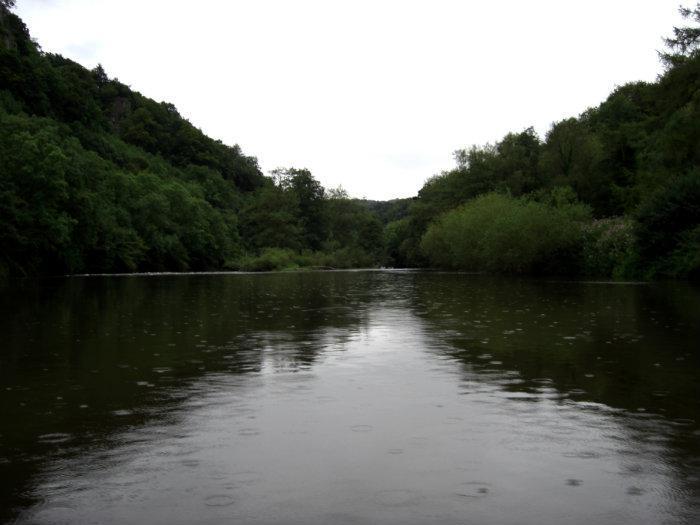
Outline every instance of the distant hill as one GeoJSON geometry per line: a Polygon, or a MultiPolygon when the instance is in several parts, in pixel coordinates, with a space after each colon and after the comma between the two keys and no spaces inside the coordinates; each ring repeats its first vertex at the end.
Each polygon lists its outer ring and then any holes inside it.
{"type": "Polygon", "coordinates": [[[357,199],[357,201],[365,206],[378,217],[383,224],[387,224],[393,221],[402,219],[408,215],[411,202],[413,202],[414,198],[401,198],[399,199],[393,199],[386,201],[382,201],[363,199],[357,199]]]}

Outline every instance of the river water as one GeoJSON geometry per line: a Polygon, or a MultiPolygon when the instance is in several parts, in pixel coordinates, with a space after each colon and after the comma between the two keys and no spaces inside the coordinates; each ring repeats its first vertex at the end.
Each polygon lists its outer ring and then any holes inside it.
{"type": "Polygon", "coordinates": [[[349,523],[602,524],[699,523],[700,507],[700,289],[687,284],[604,283],[505,279],[453,273],[394,271],[75,277],[0,290],[0,522],[41,524],[224,523],[340,524],[349,523]]]}

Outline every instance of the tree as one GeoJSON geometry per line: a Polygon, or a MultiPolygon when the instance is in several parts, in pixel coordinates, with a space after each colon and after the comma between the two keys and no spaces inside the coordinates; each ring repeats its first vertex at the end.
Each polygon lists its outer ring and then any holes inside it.
{"type": "Polygon", "coordinates": [[[16,0],[0,0],[0,6],[8,10],[15,7],[16,3],[16,0]]]}
{"type": "Polygon", "coordinates": [[[248,198],[248,201],[241,210],[239,218],[241,232],[248,248],[256,252],[268,247],[277,247],[298,250],[302,247],[302,229],[299,222],[299,204],[295,195],[290,192],[285,191],[277,185],[269,184],[248,198]]]}
{"type": "Polygon", "coordinates": [[[91,71],[95,80],[96,84],[100,87],[109,82],[109,79],[102,65],[99,64],[91,71]]]}
{"type": "MultiPolygon", "coordinates": [[[[697,54],[700,49],[700,27],[685,26],[687,27],[674,27],[673,32],[673,36],[663,40],[671,52],[664,52],[660,53],[662,61],[671,67],[684,60],[697,54]]],[[[700,3],[699,1],[693,9],[680,6],[679,11],[683,18],[687,19],[700,25],[700,3]]]]}
{"type": "Polygon", "coordinates": [[[540,140],[533,128],[530,127],[519,133],[509,133],[495,146],[498,154],[498,164],[496,176],[498,180],[496,185],[516,196],[531,192],[540,186],[538,174],[538,165],[540,150],[540,140]]]}
{"type": "Polygon", "coordinates": [[[330,190],[335,194],[330,198],[325,200],[325,214],[327,237],[325,248],[329,250],[336,250],[349,247],[360,249],[366,253],[378,258],[383,254],[384,247],[383,236],[383,227],[376,214],[371,212],[368,208],[359,201],[347,198],[344,190],[339,193],[335,190],[330,190]]]}
{"type": "Polygon", "coordinates": [[[685,277],[693,274],[697,277],[700,273],[700,177],[700,170],[696,169],[682,176],[676,177],[646,199],[642,204],[636,214],[637,224],[637,238],[638,252],[642,266],[650,278],[658,274],[676,277],[685,277]]]}
{"type": "Polygon", "coordinates": [[[299,208],[299,217],[305,246],[313,250],[320,250],[326,231],[323,213],[323,204],[325,193],[323,186],[314,178],[309,170],[291,168],[287,169],[279,169],[272,172],[277,178],[279,186],[285,191],[290,192],[296,196],[299,208]]]}

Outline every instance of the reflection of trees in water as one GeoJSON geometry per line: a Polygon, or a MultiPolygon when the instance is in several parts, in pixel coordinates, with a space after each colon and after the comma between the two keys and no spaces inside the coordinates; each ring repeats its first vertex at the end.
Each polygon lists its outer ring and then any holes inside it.
{"type": "Polygon", "coordinates": [[[637,286],[491,279],[454,274],[441,274],[417,279],[413,307],[415,312],[430,324],[432,333],[449,343],[449,351],[456,357],[478,369],[516,370],[523,382],[512,382],[513,391],[537,390],[545,377],[560,391],[578,393],[584,399],[630,410],[641,408],[675,417],[688,417],[689,411],[697,415],[699,355],[694,348],[700,337],[700,293],[684,288],[644,285],[637,286]]]}
{"type": "MultiPolygon", "coordinates": [[[[425,323],[424,334],[482,380],[496,382],[503,391],[578,400],[598,402],[630,412],[645,407],[646,413],[666,416],[663,431],[677,472],[697,470],[698,439],[685,419],[699,420],[697,372],[700,365],[694,342],[700,339],[700,293],[688,287],[604,285],[494,279],[455,274],[429,273],[330,272],[255,275],[92,278],[49,281],[34,289],[6,290],[0,296],[0,329],[3,340],[0,355],[0,407],[4,421],[13,423],[0,429],[0,507],[9,519],[13,506],[31,504],[31,491],[55,457],[74,458],[91,447],[108,448],[125,428],[184,415],[188,401],[207,391],[202,379],[311,368],[329,347],[342,348],[345,340],[368,323],[369,308],[407,307],[425,323]]],[[[650,426],[641,419],[619,417],[632,435],[649,435],[650,426]]]]}
{"type": "Polygon", "coordinates": [[[374,295],[369,282],[377,277],[373,274],[329,273],[320,274],[292,273],[288,274],[87,278],[50,281],[37,288],[5,290],[0,300],[0,331],[4,340],[0,361],[0,405],[4,420],[14,424],[4,425],[0,437],[0,507],[9,513],[14,506],[31,504],[33,480],[54,456],[69,457],[99,443],[103,445],[128,425],[139,425],[156,418],[173,417],[191,393],[188,387],[208,373],[255,373],[264,369],[292,371],[310,367],[329,344],[342,346],[344,340],[366,320],[366,304],[374,295]]]}
{"type": "Polygon", "coordinates": [[[700,355],[696,349],[700,336],[700,290],[684,285],[635,285],[532,281],[488,278],[454,274],[421,275],[415,282],[413,311],[427,323],[426,333],[437,339],[436,351],[448,353],[465,366],[465,378],[497,384],[502,391],[517,394],[519,400],[543,400],[574,401],[593,409],[611,407],[611,415],[624,426],[632,442],[640,444],[640,450],[662,444],[664,461],[670,463],[689,495],[700,495],[700,481],[696,474],[700,465],[700,385],[698,378],[700,355]]]}

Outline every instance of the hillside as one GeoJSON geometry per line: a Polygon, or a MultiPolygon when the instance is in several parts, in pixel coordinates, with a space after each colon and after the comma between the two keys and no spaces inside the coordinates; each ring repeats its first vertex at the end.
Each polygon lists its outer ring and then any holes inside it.
{"type": "Polygon", "coordinates": [[[40,51],[21,19],[0,5],[0,191],[3,197],[0,207],[0,246],[0,274],[42,274],[152,270],[196,270],[251,267],[260,270],[282,258],[287,264],[351,265],[379,263],[381,226],[361,205],[325,199],[325,191],[307,170],[282,170],[273,178],[263,176],[255,158],[244,154],[237,145],[229,146],[208,137],[178,113],[172,104],[155,102],[107,75],[101,66],[91,71],[61,56],[40,51]],[[369,228],[370,241],[356,239],[351,233],[339,232],[334,220],[358,231],[369,228]],[[254,259],[269,247],[281,248],[268,265],[254,259]],[[303,260],[291,261],[290,250],[300,257],[302,251],[311,252],[303,260]],[[328,219],[328,209],[340,206],[344,211],[328,219]]]}
{"type": "Polygon", "coordinates": [[[553,124],[543,138],[531,128],[508,134],[496,143],[455,151],[456,167],[428,179],[415,198],[383,202],[352,199],[341,189],[327,191],[307,169],[283,168],[263,176],[255,158],[205,135],[170,104],[151,100],[107,75],[101,65],[91,71],[59,55],[43,52],[4,1],[0,11],[0,276],[108,272],[210,270],[223,269],[268,270],[308,266],[337,268],[378,266],[427,267],[495,273],[558,274],[627,279],[697,278],[700,274],[700,6],[682,11],[691,25],[675,29],[661,57],[664,69],[656,82],[636,82],[620,86],[599,106],[553,124]]]}
{"type": "Polygon", "coordinates": [[[667,39],[668,51],[661,54],[664,71],[655,83],[636,82],[619,87],[601,104],[576,117],[554,123],[542,140],[532,128],[508,134],[498,143],[455,151],[456,167],[426,181],[405,219],[388,224],[388,247],[398,264],[435,266],[466,270],[514,273],[556,273],[633,278],[697,277],[700,268],[700,54],[700,3],[695,10],[681,10],[692,25],[675,29],[673,37],[667,39]]]}

